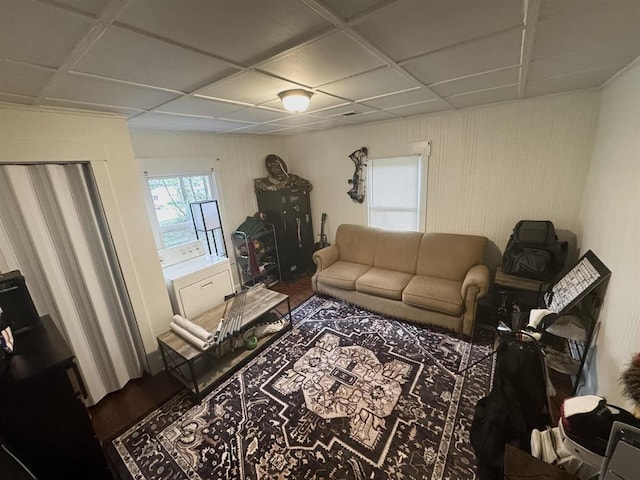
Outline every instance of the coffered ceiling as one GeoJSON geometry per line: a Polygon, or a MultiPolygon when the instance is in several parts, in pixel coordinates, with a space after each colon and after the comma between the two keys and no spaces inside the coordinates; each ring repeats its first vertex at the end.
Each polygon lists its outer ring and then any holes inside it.
{"type": "Polygon", "coordinates": [[[640,55],[640,0],[0,0],[0,102],[55,106],[123,113],[130,127],[252,134],[293,134],[339,126],[411,116],[556,93],[598,87],[640,55]],[[284,111],[276,94],[291,88],[304,88],[314,93],[308,113],[294,115],[284,111]]]}

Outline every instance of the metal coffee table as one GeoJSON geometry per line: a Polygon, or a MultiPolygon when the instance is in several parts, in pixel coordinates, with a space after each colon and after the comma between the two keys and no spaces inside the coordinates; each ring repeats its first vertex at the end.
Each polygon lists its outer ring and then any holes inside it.
{"type": "MultiPolygon", "coordinates": [[[[218,384],[255,356],[264,348],[290,329],[292,317],[289,296],[266,288],[264,285],[258,285],[238,295],[245,295],[239,332],[235,332],[235,337],[255,325],[260,317],[287,302],[287,315],[279,315],[288,321],[283,329],[260,338],[256,348],[248,349],[243,346],[233,349],[227,345],[215,346],[202,350],[187,341],[170,329],[157,337],[165,368],[189,390],[194,400],[198,402],[218,384]]],[[[213,333],[234,300],[233,298],[190,320],[213,333]]]]}

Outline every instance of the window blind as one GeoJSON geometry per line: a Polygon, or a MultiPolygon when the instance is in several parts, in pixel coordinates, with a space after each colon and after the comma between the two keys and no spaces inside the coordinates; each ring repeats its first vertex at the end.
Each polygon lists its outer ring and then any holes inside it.
{"type": "Polygon", "coordinates": [[[370,226],[399,230],[419,230],[419,207],[421,176],[421,159],[419,155],[369,160],[370,169],[369,173],[368,222],[370,226]]]}

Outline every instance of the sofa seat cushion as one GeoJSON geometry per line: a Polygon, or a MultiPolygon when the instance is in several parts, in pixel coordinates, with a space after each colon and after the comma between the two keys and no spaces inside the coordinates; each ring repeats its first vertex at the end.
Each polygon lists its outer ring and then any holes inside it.
{"type": "Polygon", "coordinates": [[[325,269],[318,273],[318,282],[332,287],[348,290],[356,290],[356,285],[355,284],[357,279],[368,271],[372,266],[342,261],[338,261],[325,269]]]}
{"type": "Polygon", "coordinates": [[[463,311],[463,300],[461,296],[462,283],[457,281],[421,275],[415,275],[404,290],[402,296],[402,301],[408,304],[433,310],[452,315],[460,315],[463,311]]]}
{"type": "Polygon", "coordinates": [[[413,274],[398,272],[381,268],[373,267],[357,279],[355,285],[358,292],[395,300],[401,300],[403,291],[412,278],[413,274]]]}

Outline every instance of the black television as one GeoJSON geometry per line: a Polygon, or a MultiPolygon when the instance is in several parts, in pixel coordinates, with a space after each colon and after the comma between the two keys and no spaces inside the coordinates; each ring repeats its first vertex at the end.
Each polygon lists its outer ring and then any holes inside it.
{"type": "Polygon", "coordinates": [[[14,336],[35,328],[39,321],[39,315],[26,285],[25,279],[19,270],[14,270],[6,273],[0,274],[0,307],[2,310],[2,321],[10,326],[14,336]]]}

